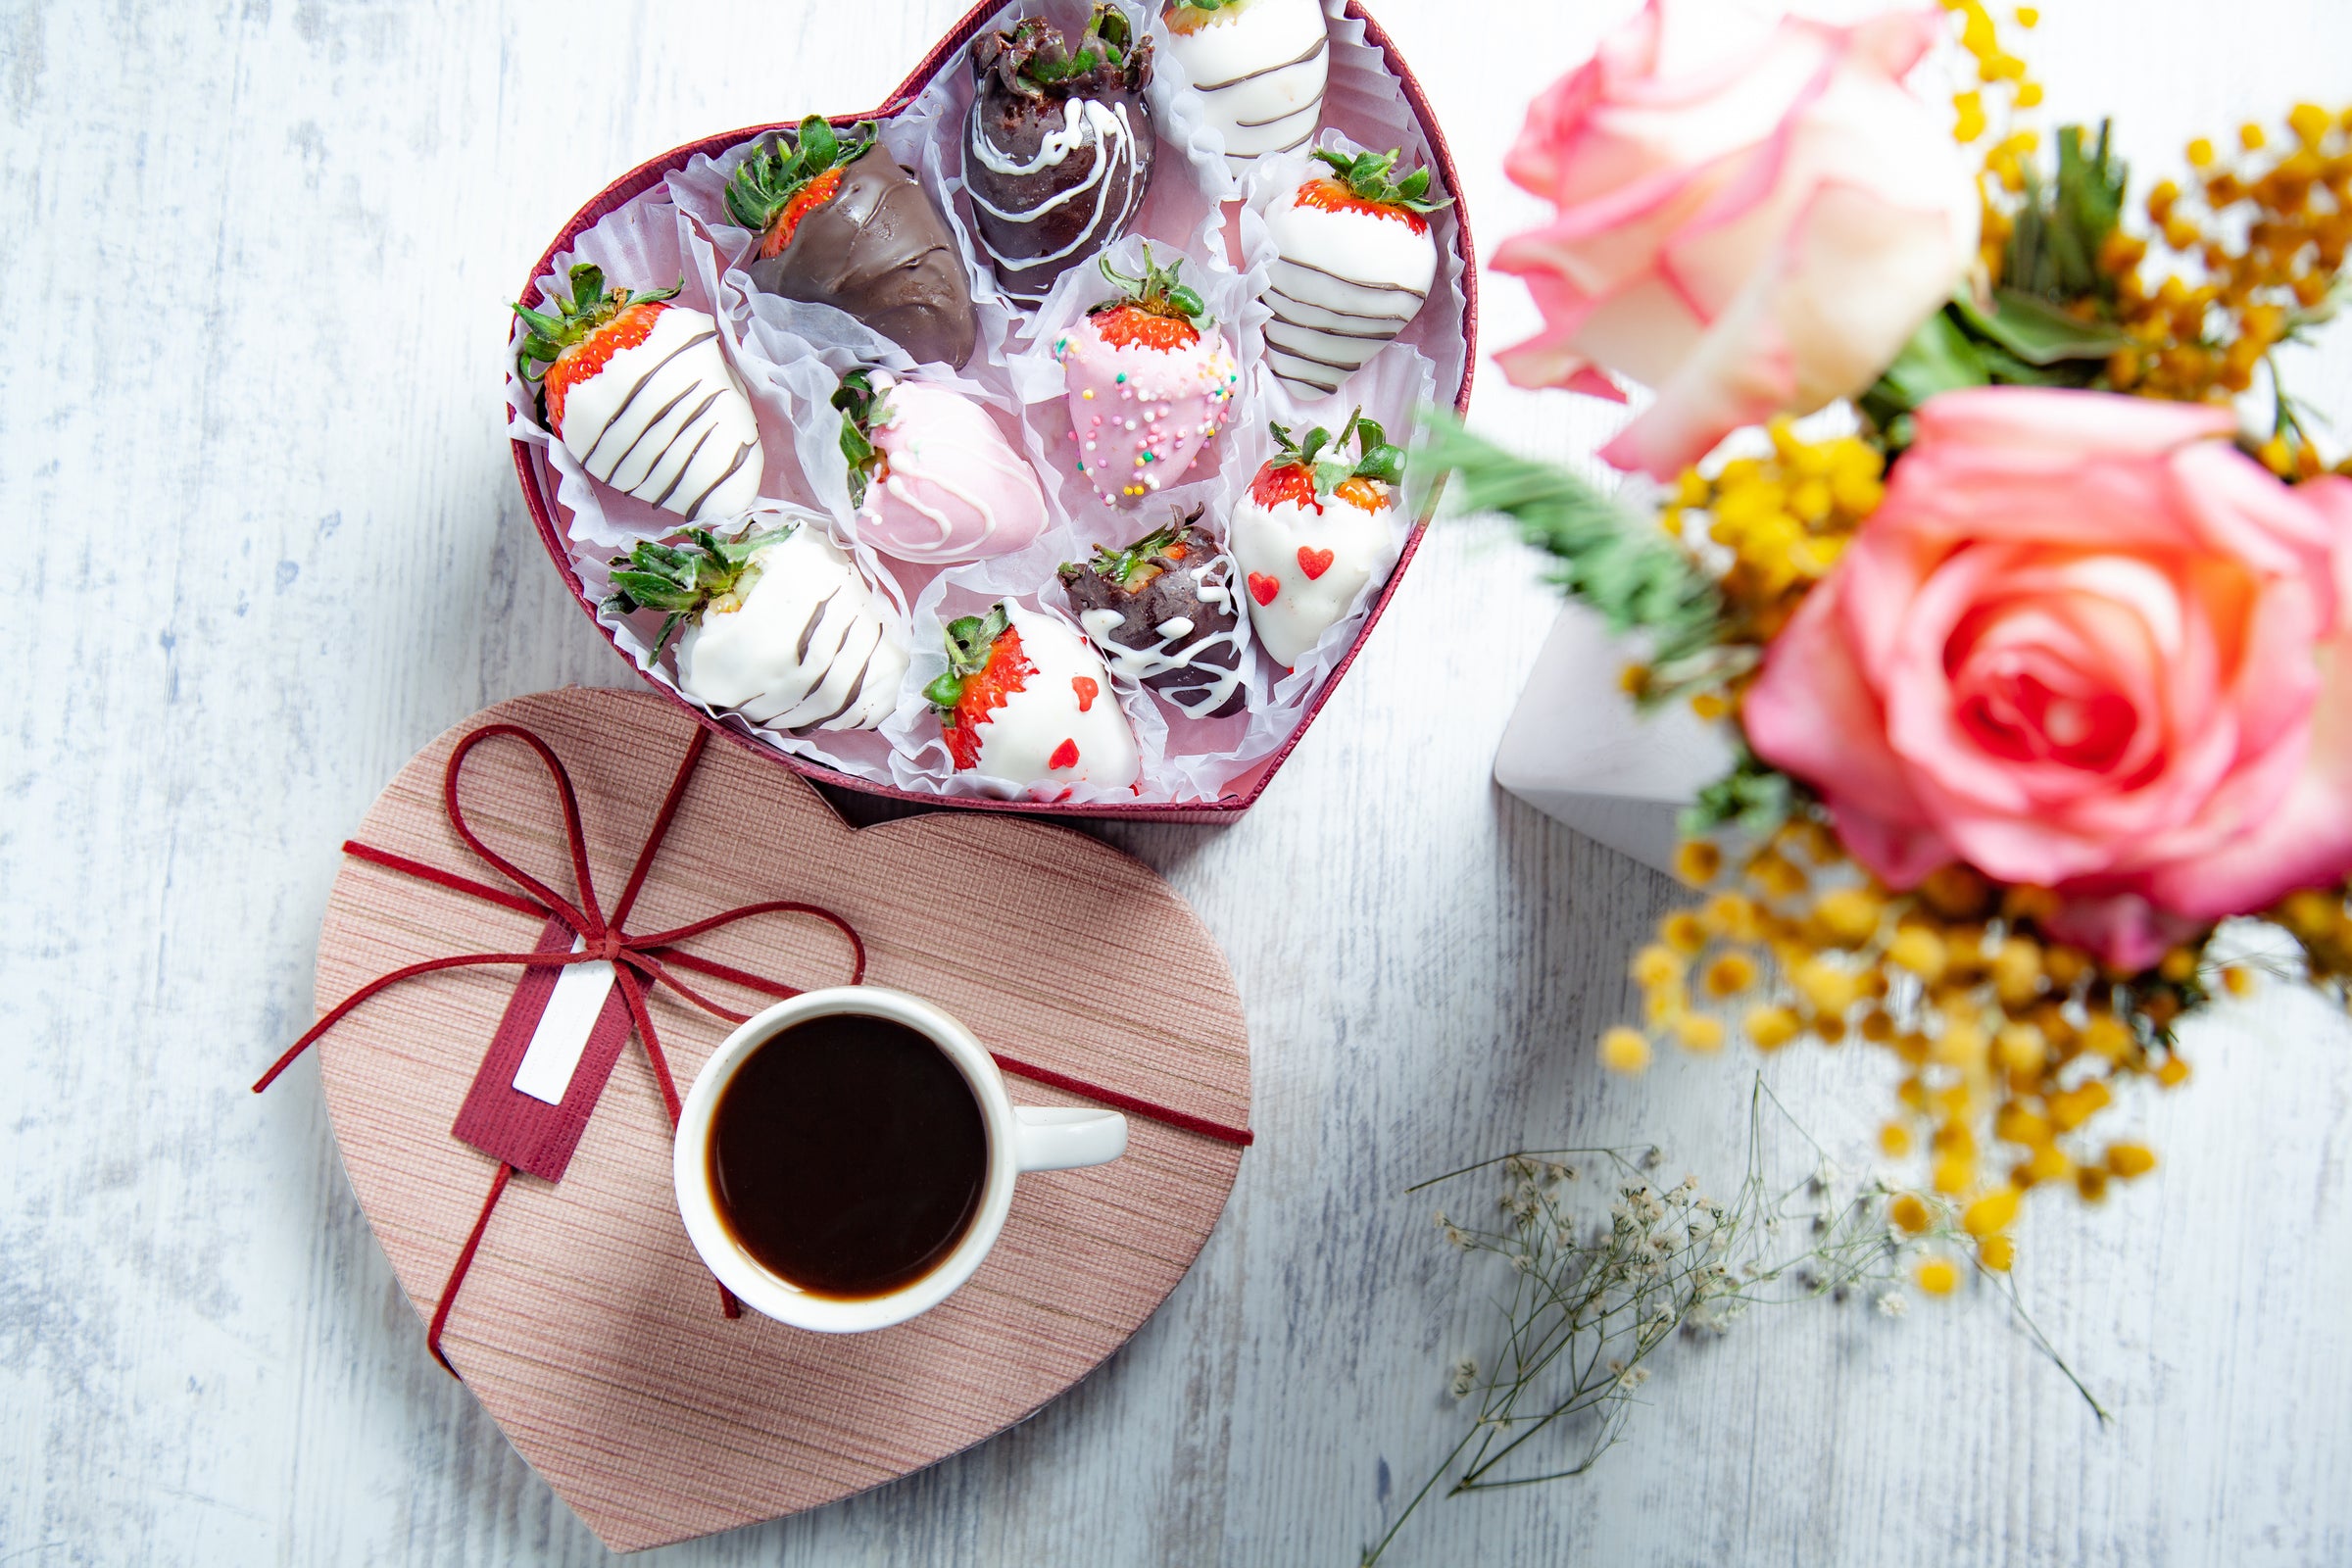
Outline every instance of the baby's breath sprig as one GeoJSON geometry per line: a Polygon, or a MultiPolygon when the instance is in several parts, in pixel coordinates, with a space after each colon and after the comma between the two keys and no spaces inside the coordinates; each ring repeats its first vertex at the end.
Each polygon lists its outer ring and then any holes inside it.
{"type": "MultiPolygon", "coordinates": [[[[1435,1221],[1446,1245],[1465,1254],[1499,1257],[1509,1270],[1500,1344],[1488,1362],[1466,1355],[1446,1367],[1446,1388],[1472,1413],[1464,1433],[1360,1560],[1368,1568],[1382,1556],[1419,1505],[1441,1490],[1451,1496],[1584,1475],[1620,1439],[1658,1350],[1677,1335],[1720,1335],[1751,1307],[1800,1300],[1867,1301],[1887,1316],[1902,1316],[1913,1292],[1948,1296],[1965,1278],[1966,1222],[1958,1205],[1938,1197],[1897,1191],[1877,1177],[1845,1178],[1758,1077],[1751,1090],[1746,1171],[1729,1199],[1710,1198],[1692,1174],[1670,1188],[1656,1182],[1657,1151],[1621,1147],[1525,1151],[1479,1162],[1414,1186],[1415,1194],[1500,1170],[1503,1184],[1489,1220],[1438,1210],[1435,1221]],[[1774,1132],[1790,1130],[1811,1152],[1809,1173],[1781,1183],[1766,1171],[1774,1132]]],[[[2001,1279],[2002,1296],[2034,1340],[2105,1423],[2109,1416],[2027,1316],[2012,1280],[2001,1279]]]]}

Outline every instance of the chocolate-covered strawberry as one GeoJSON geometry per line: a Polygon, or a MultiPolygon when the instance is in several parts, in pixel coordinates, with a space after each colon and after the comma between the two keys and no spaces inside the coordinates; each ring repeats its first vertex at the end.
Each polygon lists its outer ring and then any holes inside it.
{"type": "Polygon", "coordinates": [[[1090,260],[1126,233],[1143,205],[1152,172],[1156,132],[1145,93],[1152,76],[1152,42],[1135,37],[1132,22],[1116,6],[1098,4],[1074,50],[1052,24],[1032,17],[1008,31],[985,31],[971,46],[977,85],[964,135],[964,179],[974,207],[979,241],[1006,294],[1022,304],[1037,304],[1063,272],[1090,260]]]}
{"type": "Polygon", "coordinates": [[[669,304],[679,287],[641,291],[607,289],[601,268],[583,263],[570,269],[571,299],[551,301],[553,314],[514,305],[528,330],[518,354],[517,372],[538,386],[545,424],[592,477],[690,520],[740,516],[757,499],[764,459],[755,416],[719,346],[716,322],[702,312],[669,304]]]}
{"type": "Polygon", "coordinates": [[[725,197],[732,218],[759,237],[748,270],[756,286],[787,298],[836,306],[906,349],[914,361],[963,367],[973,351],[976,318],[964,269],[948,224],[918,181],[876,142],[870,121],[840,134],[822,117],[810,116],[788,141],[783,136],[753,152],[730,178],[725,197]]]}
{"type": "Polygon", "coordinates": [[[1412,321],[1431,292],[1438,265],[1437,246],[1426,215],[1446,204],[1429,199],[1430,172],[1424,169],[1392,182],[1397,152],[1343,154],[1320,149],[1313,155],[1331,170],[1275,200],[1264,216],[1279,256],[1271,265],[1266,300],[1275,317],[1265,327],[1267,364],[1297,393],[1313,399],[1332,393],[1412,321]]]}
{"type": "Polygon", "coordinates": [[[924,690],[936,710],[955,767],[1023,786],[1085,783],[1107,789],[1130,787],[1141,773],[1138,746],[1101,662],[1083,639],[1056,620],[1014,605],[998,604],[986,616],[961,617],[944,628],[950,668],[924,690]]]}
{"type": "Polygon", "coordinates": [[[1242,710],[1248,699],[1240,677],[1239,616],[1228,567],[1198,526],[1202,512],[1195,513],[1119,550],[1098,547],[1088,564],[1063,564],[1058,572],[1080,624],[1114,675],[1146,685],[1192,717],[1222,717],[1242,710]]]}
{"type": "Polygon", "coordinates": [[[814,527],[799,524],[722,539],[698,528],[676,546],[648,540],[613,562],[608,610],[624,614],[643,609],[667,612],[654,649],[657,655],[682,625],[676,660],[679,689],[713,708],[734,709],[755,723],[784,730],[875,728],[895,711],[909,651],[878,598],[846,556],[814,527]]]}
{"type": "Polygon", "coordinates": [[[1346,616],[1359,592],[1392,558],[1396,544],[1389,513],[1405,465],[1403,451],[1388,443],[1381,426],[1360,416],[1360,410],[1335,438],[1319,426],[1297,443],[1283,426],[1271,426],[1279,451],[1259,471],[1231,520],[1232,550],[1249,597],[1249,612],[1258,640],[1276,662],[1289,668],[1315,647],[1325,631],[1346,616]]]}

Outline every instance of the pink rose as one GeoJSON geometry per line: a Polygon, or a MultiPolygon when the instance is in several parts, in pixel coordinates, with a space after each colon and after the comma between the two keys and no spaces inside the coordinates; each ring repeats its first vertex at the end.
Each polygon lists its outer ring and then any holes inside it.
{"type": "Polygon", "coordinates": [[[2000,881],[2053,887],[2067,900],[2058,934],[2133,969],[2207,923],[2352,874],[2352,482],[2329,477],[2289,488],[2227,442],[2234,422],[2229,410],[2084,392],[1990,387],[1936,396],[1919,412],[1917,441],[1896,465],[1881,508],[1772,646],[1742,717],[1755,753],[1823,792],[1849,852],[1898,889],[1956,859],[2000,881]]]}
{"type": "Polygon", "coordinates": [[[1601,453],[1612,465],[1668,478],[1698,461],[1727,433],[1784,412],[1806,413],[1868,389],[1926,318],[1951,296],[1976,252],[1980,199],[1948,132],[1949,111],[1925,104],[1901,80],[1941,33],[1936,12],[1886,14],[1849,29],[1792,18],[1772,25],[1732,7],[1652,0],[1588,63],[1535,103],[1505,168],[1516,182],[1559,208],[1552,224],[1506,240],[1492,265],[1525,278],[1546,322],[1541,335],[1496,357],[1515,385],[1560,385],[1624,402],[1602,367],[1654,388],[1657,400],[1601,453]]]}

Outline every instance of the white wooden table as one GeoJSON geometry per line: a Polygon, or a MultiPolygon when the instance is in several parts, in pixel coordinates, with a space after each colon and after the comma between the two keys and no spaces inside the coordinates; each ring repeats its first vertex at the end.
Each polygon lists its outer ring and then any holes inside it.
{"type": "MultiPolygon", "coordinates": [[[[343,834],[402,760],[444,726],[508,694],[629,678],[565,597],[518,504],[497,412],[506,293],[563,217],[616,170],[711,129],[877,101],[962,3],[277,3],[91,6],[6,0],[0,23],[0,273],[10,296],[0,370],[0,513],[15,558],[1,638],[12,689],[0,758],[0,1564],[590,1564],[605,1554],[437,1367],[336,1166],[311,1067],[259,1102],[245,1083],[310,1017],[312,948],[343,834]]],[[[1200,1266],[1124,1355],[1022,1430],[849,1504],[661,1553],[676,1564],[1348,1564],[1452,1432],[1443,1380],[1484,1312],[1406,1184],[1515,1142],[1664,1142],[1675,1166],[1731,1179],[1746,1067],[1675,1061],[1634,1085],[1602,1077],[1588,1042],[1629,1006],[1622,956],[1670,895],[1657,879],[1495,793],[1488,760],[1553,607],[1513,546],[1466,524],[1439,530],[1350,679],[1260,808],[1238,828],[1117,833],[1192,899],[1231,953],[1257,1042],[1257,1146],[1200,1266]]],[[[1890,1320],[1823,1304],[1750,1319],[1720,1345],[1671,1348],[1626,1444],[1585,1481],[1431,1506],[1398,1544],[1396,1563],[2312,1564],[2351,1562],[2352,1031],[2309,999],[2278,994],[2196,1029],[2197,1084],[2145,1116],[2166,1166],[2100,1213],[2045,1202],[2026,1226],[2021,1279],[2045,1327],[2121,1418],[2106,1433],[1987,1298],[1890,1320]]],[[[2034,51],[2060,111],[2118,111],[2129,152],[2158,168],[2188,135],[2352,89],[2352,18],[2336,0],[2242,0],[2229,33],[2184,0],[2054,0],[2034,51]]],[[[1446,118],[1489,244],[1529,215],[1497,171],[1520,105],[1629,5],[1385,0],[1378,8],[1446,118]]],[[[1819,1134],[1862,1154],[1881,1075],[1852,1053],[1778,1060],[1772,1077],[1819,1134]]],[[[1595,406],[1512,394],[1488,373],[1478,422],[1524,444],[1586,452],[1606,424],[1595,406]]],[[[1528,324],[1515,285],[1494,278],[1489,347],[1528,324]]],[[[2309,383],[2352,417],[2341,351],[2309,383]]]]}

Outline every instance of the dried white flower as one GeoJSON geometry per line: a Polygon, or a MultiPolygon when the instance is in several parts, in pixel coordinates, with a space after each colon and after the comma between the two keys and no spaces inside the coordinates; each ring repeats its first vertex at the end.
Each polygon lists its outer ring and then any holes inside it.
{"type": "Polygon", "coordinates": [[[1898,1291],[1888,1291],[1878,1298],[1876,1303],[1877,1310],[1883,1315],[1892,1318],[1900,1318],[1906,1315],[1909,1305],[1909,1297],[1898,1291]]]}

